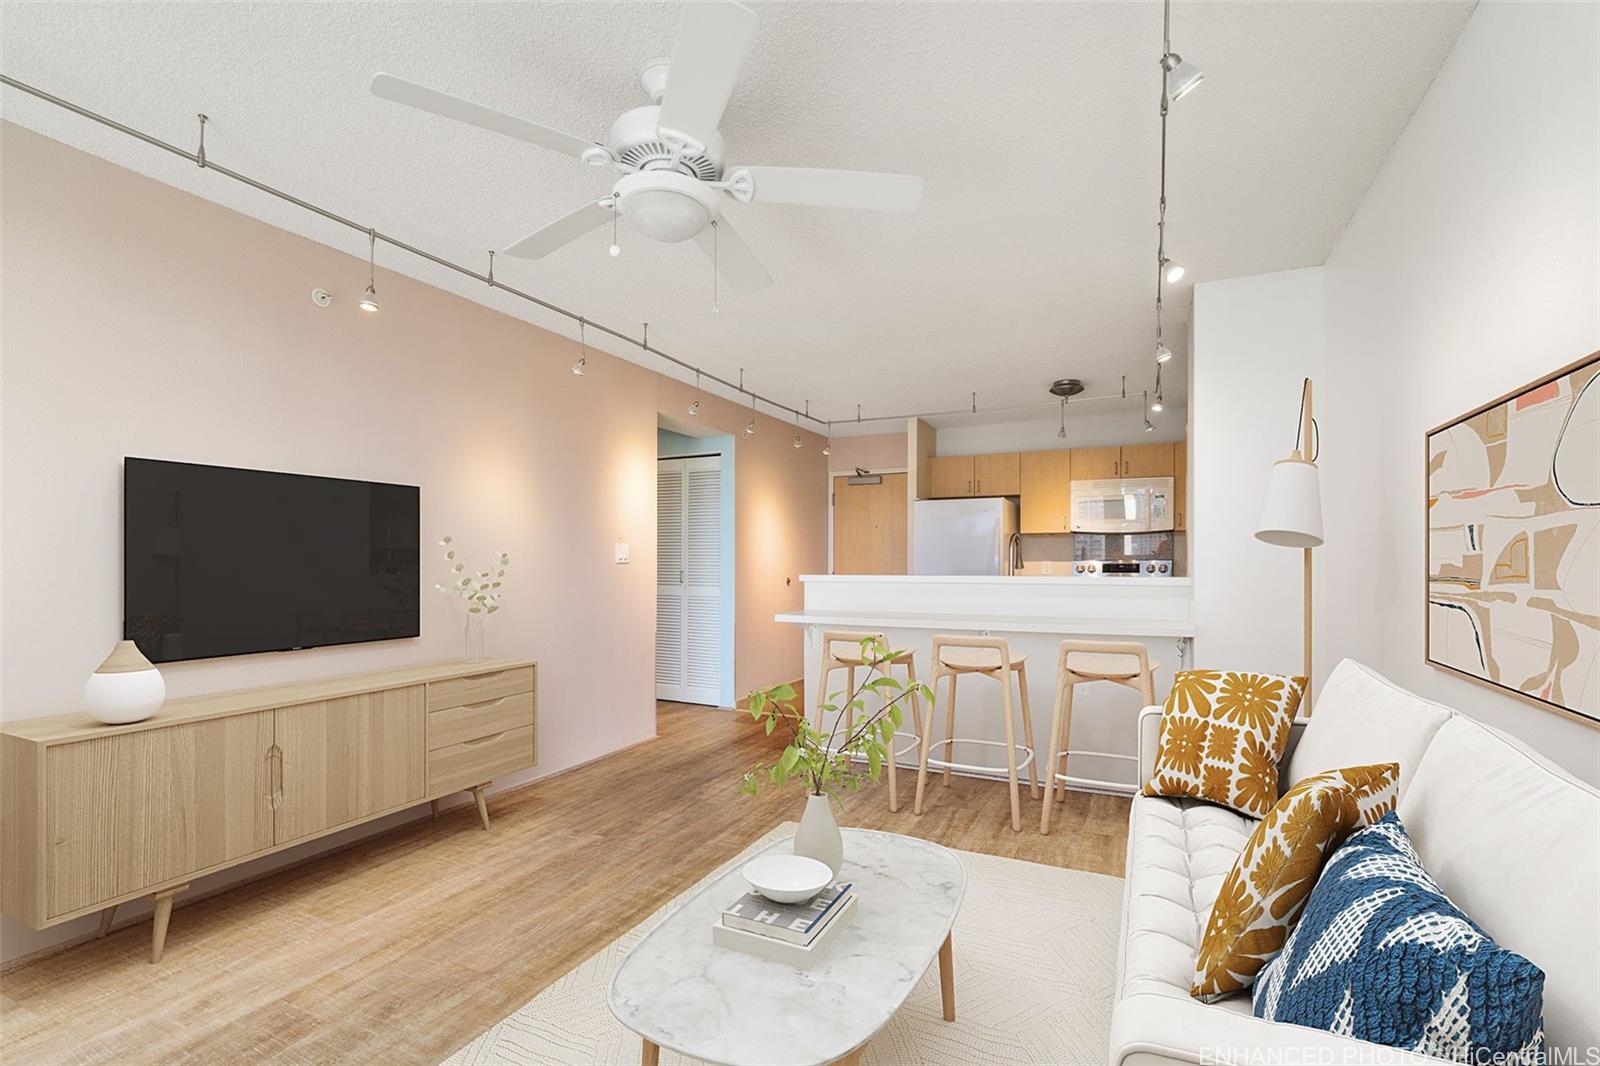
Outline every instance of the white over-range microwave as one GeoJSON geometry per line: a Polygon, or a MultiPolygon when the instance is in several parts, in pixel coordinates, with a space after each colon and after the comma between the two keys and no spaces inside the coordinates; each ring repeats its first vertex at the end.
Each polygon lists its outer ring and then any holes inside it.
{"type": "Polygon", "coordinates": [[[1075,533],[1131,533],[1172,530],[1174,526],[1174,479],[1169,477],[1073,481],[1071,485],[1071,530],[1075,533]]]}

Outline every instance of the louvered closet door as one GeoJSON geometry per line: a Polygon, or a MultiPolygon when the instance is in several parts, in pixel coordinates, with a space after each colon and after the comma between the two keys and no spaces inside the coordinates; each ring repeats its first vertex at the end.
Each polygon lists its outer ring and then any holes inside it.
{"type": "Polygon", "coordinates": [[[658,464],[658,577],[656,670],[657,698],[712,705],[719,703],[722,666],[720,624],[723,591],[721,582],[722,520],[720,456],[660,460],[658,464]]]}

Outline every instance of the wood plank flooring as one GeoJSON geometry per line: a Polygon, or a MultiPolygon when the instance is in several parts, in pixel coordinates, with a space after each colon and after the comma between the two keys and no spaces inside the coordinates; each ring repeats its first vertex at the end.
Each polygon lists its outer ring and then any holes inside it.
{"type": "MultiPolygon", "coordinates": [[[[148,964],[148,921],[0,976],[0,1057],[7,1066],[40,1063],[436,1063],[775,825],[799,817],[802,792],[739,796],[738,775],[774,750],[746,714],[662,704],[656,740],[490,801],[493,828],[483,833],[470,804],[176,910],[163,964],[148,964]]],[[[930,778],[928,808],[920,819],[910,812],[914,773],[901,779],[902,810],[890,815],[882,783],[847,799],[840,823],[907,833],[960,848],[1121,876],[1128,800],[1074,792],[1047,838],[1037,835],[1037,802],[1025,801],[1024,832],[1012,833],[1004,784],[958,777],[947,790],[930,778]]]]}

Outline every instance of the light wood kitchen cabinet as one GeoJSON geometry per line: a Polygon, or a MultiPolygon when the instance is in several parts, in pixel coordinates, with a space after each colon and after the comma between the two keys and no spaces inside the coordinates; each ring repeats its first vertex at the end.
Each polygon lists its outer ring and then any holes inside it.
{"type": "Polygon", "coordinates": [[[1153,444],[1129,445],[1121,447],[1121,476],[1131,478],[1174,477],[1174,447],[1172,443],[1151,443],[1153,444]]]}
{"type": "Polygon", "coordinates": [[[974,456],[936,456],[931,458],[931,498],[957,498],[973,496],[974,474],[974,456]]]}
{"type": "Polygon", "coordinates": [[[1175,502],[1174,527],[1176,531],[1186,530],[1187,525],[1188,474],[1187,445],[1186,440],[1173,444],[1173,469],[1175,502]]]}
{"type": "Polygon", "coordinates": [[[425,745],[425,698],[422,686],[412,686],[276,710],[275,717],[277,757],[275,842],[281,844],[348,824],[424,799],[425,745]]]}
{"type": "Polygon", "coordinates": [[[1023,453],[1019,458],[1020,532],[1027,534],[1069,532],[1071,507],[1070,491],[1074,468],[1073,452],[1065,449],[1023,453]]]}
{"type": "Polygon", "coordinates": [[[1020,453],[997,453],[973,456],[974,474],[974,489],[972,495],[986,497],[1018,495],[1021,491],[1020,478],[1020,453]]]}
{"type": "Polygon", "coordinates": [[[1072,450],[1072,467],[1073,477],[1079,480],[1107,480],[1121,477],[1121,460],[1123,449],[1119,447],[1080,448],[1072,450]]]}

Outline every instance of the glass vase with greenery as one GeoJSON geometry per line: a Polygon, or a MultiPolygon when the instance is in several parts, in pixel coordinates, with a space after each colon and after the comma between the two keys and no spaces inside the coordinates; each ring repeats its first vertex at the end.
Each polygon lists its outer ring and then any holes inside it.
{"type": "Polygon", "coordinates": [[[907,701],[918,697],[933,705],[933,690],[917,681],[901,682],[885,669],[905,653],[890,650],[881,638],[871,635],[860,640],[860,657],[865,678],[849,692],[819,693],[820,720],[834,723],[826,733],[812,724],[798,704],[796,688],[786,683],[749,694],[750,713],[770,736],[780,729],[787,730],[788,743],[774,762],[757,766],[742,777],[741,792],[754,797],[764,783],[781,788],[793,781],[802,781],[812,796],[833,795],[858,791],[864,781],[877,781],[887,760],[893,757],[894,737],[903,722],[907,701]],[[869,693],[880,705],[869,714],[866,708],[869,693]]]}

